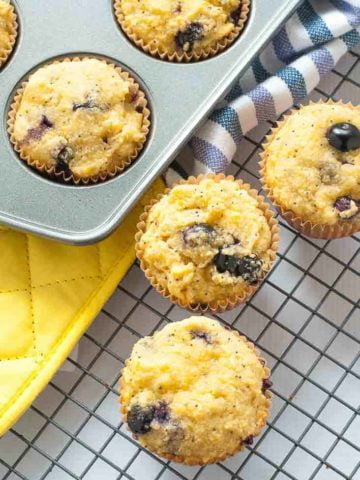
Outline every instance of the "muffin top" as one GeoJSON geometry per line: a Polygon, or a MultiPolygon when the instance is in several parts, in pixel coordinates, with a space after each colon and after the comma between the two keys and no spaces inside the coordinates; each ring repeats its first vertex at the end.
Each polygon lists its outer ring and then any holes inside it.
{"type": "Polygon", "coordinates": [[[270,402],[266,391],[271,385],[268,379],[269,372],[251,344],[237,332],[224,328],[219,322],[203,317],[192,317],[186,320],[170,324],[152,336],[143,338],[135,345],[130,358],[126,363],[121,380],[121,395],[122,411],[129,428],[138,438],[141,444],[156,453],[183,463],[200,464],[216,462],[234,453],[253,440],[266,421],[270,402]]]}
{"type": "Polygon", "coordinates": [[[11,46],[13,34],[14,34],[15,14],[13,8],[8,0],[0,0],[0,52],[7,50],[11,46]]]}
{"type": "Polygon", "coordinates": [[[176,186],[160,199],[150,210],[146,220],[146,228],[138,243],[137,247],[143,262],[158,283],[184,304],[207,304],[240,297],[245,295],[251,284],[256,284],[269,268],[271,261],[270,249],[272,241],[271,229],[257,199],[250,194],[248,190],[234,180],[227,178],[220,180],[212,178],[204,178],[197,184],[187,183],[176,186]]]}
{"type": "Polygon", "coordinates": [[[326,103],[320,103],[307,106],[295,111],[281,123],[265,148],[265,173],[264,180],[276,201],[283,209],[292,211],[298,216],[309,220],[314,224],[324,224],[333,225],[339,222],[360,221],[360,108],[349,105],[326,103]]]}
{"type": "Polygon", "coordinates": [[[201,52],[218,46],[219,42],[228,37],[236,28],[243,9],[244,0],[228,0],[224,2],[216,0],[118,0],[126,25],[137,38],[142,40],[145,45],[150,45],[161,53],[171,54],[177,51],[181,54],[185,52],[201,52]]]}
{"type": "Polygon", "coordinates": [[[143,144],[145,137],[143,126],[144,114],[138,106],[139,95],[137,85],[121,74],[118,68],[96,59],[85,59],[80,61],[67,61],[42,67],[31,75],[24,89],[13,127],[13,136],[23,154],[38,165],[43,165],[48,169],[55,168],[55,172],[64,172],[65,176],[72,175],[76,178],[86,178],[113,171],[124,166],[143,144]]]}

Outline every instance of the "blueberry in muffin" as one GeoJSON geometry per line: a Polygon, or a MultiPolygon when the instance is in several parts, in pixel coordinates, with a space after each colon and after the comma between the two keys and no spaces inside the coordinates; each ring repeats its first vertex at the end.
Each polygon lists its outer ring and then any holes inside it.
{"type": "Polygon", "coordinates": [[[175,42],[176,46],[184,51],[192,50],[195,42],[202,40],[204,33],[204,26],[199,22],[192,22],[184,29],[186,30],[178,31],[175,37],[175,42]]]}
{"type": "Polygon", "coordinates": [[[360,149],[360,132],[359,128],[351,123],[345,122],[332,124],[327,131],[327,137],[329,142],[333,147],[342,152],[348,152],[352,150],[360,149]]]}

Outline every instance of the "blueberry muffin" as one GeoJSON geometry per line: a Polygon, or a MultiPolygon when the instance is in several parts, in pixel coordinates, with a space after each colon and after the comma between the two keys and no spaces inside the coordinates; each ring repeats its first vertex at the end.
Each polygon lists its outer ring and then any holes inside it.
{"type": "Polygon", "coordinates": [[[120,24],[127,35],[140,47],[150,54],[170,60],[183,61],[195,60],[213,55],[227,47],[239,35],[245,24],[249,11],[250,0],[228,0],[224,2],[216,0],[165,0],[159,1],[136,0],[115,0],[115,11],[120,24]]]}
{"type": "Polygon", "coordinates": [[[149,127],[148,112],[144,95],[134,81],[117,67],[94,58],[68,60],[51,64],[41,68],[31,75],[15,99],[10,115],[9,123],[11,138],[22,158],[39,170],[62,177],[66,180],[84,181],[104,179],[115,175],[135,159],[144,144],[149,127]]]}
{"type": "Polygon", "coordinates": [[[0,0],[0,66],[6,61],[11,53],[15,43],[17,34],[17,18],[13,7],[8,0],[0,0]]]}
{"type": "Polygon", "coordinates": [[[271,267],[276,251],[278,239],[278,229],[277,224],[263,199],[251,188],[232,177],[210,175],[190,179],[175,186],[152,205],[147,208],[138,227],[136,251],[146,275],[159,292],[181,306],[205,310],[209,308],[218,311],[233,307],[249,298],[271,267]]]}
{"type": "Polygon", "coordinates": [[[360,231],[360,108],[347,104],[329,102],[323,103],[311,104],[294,111],[278,124],[265,145],[262,164],[262,181],[271,198],[285,218],[298,229],[308,235],[324,238],[330,238],[348,235],[360,231]]]}
{"type": "Polygon", "coordinates": [[[181,463],[201,465],[220,461],[249,445],[265,424],[268,414],[270,403],[268,390],[271,386],[269,379],[270,372],[252,344],[233,330],[205,317],[192,317],[183,321],[172,323],[150,337],[146,337],[137,342],[123,370],[120,389],[123,418],[141,445],[158,455],[181,463]]]}

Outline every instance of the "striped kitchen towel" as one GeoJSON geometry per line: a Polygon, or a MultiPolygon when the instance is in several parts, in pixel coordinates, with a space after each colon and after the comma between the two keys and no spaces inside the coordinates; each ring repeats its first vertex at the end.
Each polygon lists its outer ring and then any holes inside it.
{"type": "Polygon", "coordinates": [[[284,112],[309,94],[316,86],[324,75],[330,72],[343,55],[360,41],[360,0],[305,0],[274,39],[253,63],[251,67],[234,86],[229,94],[213,113],[192,139],[190,145],[169,170],[166,180],[171,185],[179,173],[181,176],[194,175],[211,171],[218,173],[223,172],[230,163],[244,134],[266,120],[275,120],[284,112]]]}

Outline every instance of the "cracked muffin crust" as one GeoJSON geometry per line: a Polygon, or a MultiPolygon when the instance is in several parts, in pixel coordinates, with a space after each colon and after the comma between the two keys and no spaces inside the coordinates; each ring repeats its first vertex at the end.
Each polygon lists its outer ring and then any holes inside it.
{"type": "Polygon", "coordinates": [[[248,298],[255,290],[270,268],[275,256],[278,237],[277,224],[262,198],[240,181],[236,181],[231,177],[209,175],[196,179],[192,178],[175,186],[149,207],[138,227],[136,250],[143,270],[154,286],[173,301],[181,305],[205,310],[209,307],[214,310],[232,307],[248,298]]]}
{"type": "Polygon", "coordinates": [[[137,155],[144,144],[149,127],[148,112],[144,95],[139,89],[137,84],[125,73],[113,65],[93,58],[87,58],[50,64],[37,70],[24,85],[23,90],[15,101],[15,106],[10,114],[10,137],[24,159],[37,168],[60,175],[67,179],[71,178],[85,180],[102,178],[116,174],[128,165],[137,155]]]}
{"type": "Polygon", "coordinates": [[[9,0],[0,0],[0,66],[6,61],[11,53],[15,43],[17,32],[17,18],[14,9],[9,0]]]}
{"type": "Polygon", "coordinates": [[[235,331],[223,326],[217,321],[198,316],[170,324],[152,336],[139,340],[135,346],[122,374],[120,390],[123,419],[142,446],[157,454],[178,462],[190,464],[202,464],[215,463],[235,453],[251,443],[266,422],[270,405],[268,389],[272,386],[269,380],[270,372],[252,344],[235,331]]]}
{"type": "Polygon", "coordinates": [[[245,24],[249,11],[249,0],[227,0],[226,2],[215,0],[115,0],[115,9],[118,20],[126,34],[139,46],[154,55],[165,56],[171,60],[178,60],[205,57],[214,54],[223,49],[237,37],[245,24]]]}
{"type": "Polygon", "coordinates": [[[347,104],[329,102],[309,105],[294,111],[280,123],[270,136],[268,142],[264,147],[262,180],[272,199],[283,211],[290,211],[304,222],[310,222],[314,225],[334,227],[351,224],[353,232],[360,228],[360,108],[347,104]]]}

